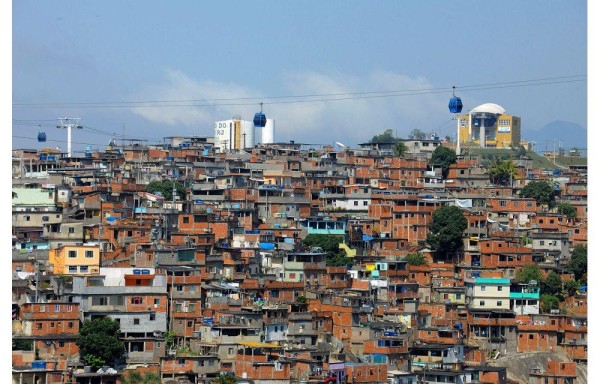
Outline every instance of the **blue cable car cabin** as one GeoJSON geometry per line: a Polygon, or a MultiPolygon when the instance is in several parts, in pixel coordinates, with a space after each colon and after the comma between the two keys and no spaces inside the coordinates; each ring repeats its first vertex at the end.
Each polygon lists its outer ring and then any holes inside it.
{"type": "Polygon", "coordinates": [[[255,127],[261,127],[261,128],[265,127],[266,123],[266,117],[264,113],[260,112],[259,112],[255,114],[253,121],[255,127]]]}
{"type": "Polygon", "coordinates": [[[44,132],[39,132],[37,138],[38,142],[46,142],[47,136],[46,138],[46,133],[44,132]]]}
{"type": "Polygon", "coordinates": [[[461,113],[463,105],[461,99],[458,97],[454,97],[450,99],[448,107],[449,107],[449,111],[452,113],[461,113]]]}

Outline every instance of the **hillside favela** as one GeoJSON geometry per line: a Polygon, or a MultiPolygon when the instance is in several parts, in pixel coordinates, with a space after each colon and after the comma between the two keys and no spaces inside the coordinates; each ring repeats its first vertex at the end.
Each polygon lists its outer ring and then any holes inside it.
{"type": "Polygon", "coordinates": [[[563,148],[558,141],[546,143],[526,141],[527,117],[516,116],[494,101],[464,110],[460,98],[453,96],[448,106],[452,115],[452,136],[443,136],[430,128],[401,130],[411,134],[398,138],[394,129],[365,129],[363,143],[350,146],[343,138],[331,143],[279,141],[275,120],[261,111],[251,116],[230,116],[198,130],[198,136],[171,135],[159,142],[115,136],[98,146],[78,147],[76,138],[86,116],[58,119],[57,128],[37,131],[37,149],[12,149],[12,382],[16,384],[248,383],[535,384],[587,384],[587,162],[584,149],[563,148]],[[68,136],[68,144],[61,150],[50,138],[68,136]]]}

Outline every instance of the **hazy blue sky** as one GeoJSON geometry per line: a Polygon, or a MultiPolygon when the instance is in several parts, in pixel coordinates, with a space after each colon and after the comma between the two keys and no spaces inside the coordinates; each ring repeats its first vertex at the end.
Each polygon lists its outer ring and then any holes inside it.
{"type": "MultiPolygon", "coordinates": [[[[262,97],[266,116],[275,119],[275,140],[320,143],[340,141],[354,146],[389,128],[405,137],[414,128],[451,136],[456,131],[447,108],[452,85],[465,86],[587,74],[587,1],[299,1],[295,2],[273,1],[39,1],[21,0],[13,2],[13,103],[72,103],[60,106],[13,107],[13,144],[15,148],[38,148],[58,145],[65,149],[66,132],[56,129],[56,117],[81,117],[85,130],[74,133],[74,149],[81,149],[85,143],[104,146],[113,134],[156,139],[173,135],[214,135],[213,123],[238,114],[250,121],[262,97]],[[338,94],[428,89],[448,89],[442,93],[307,103],[268,104],[270,96],[338,94]],[[122,103],[116,108],[99,107],[98,102],[151,101],[196,100],[200,104],[253,104],[237,105],[134,108],[122,103]],[[36,138],[35,120],[46,125],[47,144],[14,136],[36,138]],[[213,99],[258,98],[217,103],[213,99]],[[90,102],[93,107],[72,104],[90,102]]],[[[495,102],[522,119],[525,140],[528,130],[537,130],[554,120],[565,120],[587,127],[587,89],[585,81],[534,86],[457,91],[467,110],[485,102],[495,102]]]]}

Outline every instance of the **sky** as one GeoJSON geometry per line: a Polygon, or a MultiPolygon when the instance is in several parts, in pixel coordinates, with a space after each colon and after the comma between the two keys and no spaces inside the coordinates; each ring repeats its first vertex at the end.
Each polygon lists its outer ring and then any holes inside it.
{"type": "Polygon", "coordinates": [[[523,137],[558,119],[587,127],[587,1],[367,1],[176,1],[41,1],[19,0],[12,3],[12,112],[13,148],[41,148],[55,145],[65,149],[67,133],[56,128],[60,117],[78,117],[84,129],[73,132],[74,151],[81,151],[87,145],[102,149],[112,138],[143,139],[153,144],[168,136],[214,136],[214,122],[238,115],[249,121],[264,101],[264,113],[275,121],[275,141],[332,144],[337,141],[353,147],[391,128],[398,137],[406,137],[414,129],[454,136],[456,128],[447,106],[454,84],[466,110],[488,102],[499,104],[512,114],[522,117],[523,137]],[[39,125],[49,138],[45,144],[36,142],[39,125]]]}

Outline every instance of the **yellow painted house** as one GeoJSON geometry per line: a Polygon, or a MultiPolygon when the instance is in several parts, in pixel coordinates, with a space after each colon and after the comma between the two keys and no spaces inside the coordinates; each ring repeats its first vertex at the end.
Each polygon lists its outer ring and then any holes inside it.
{"type": "Polygon", "coordinates": [[[100,259],[99,248],[97,245],[66,245],[49,251],[49,261],[53,266],[54,274],[76,275],[99,274],[100,259]]]}

